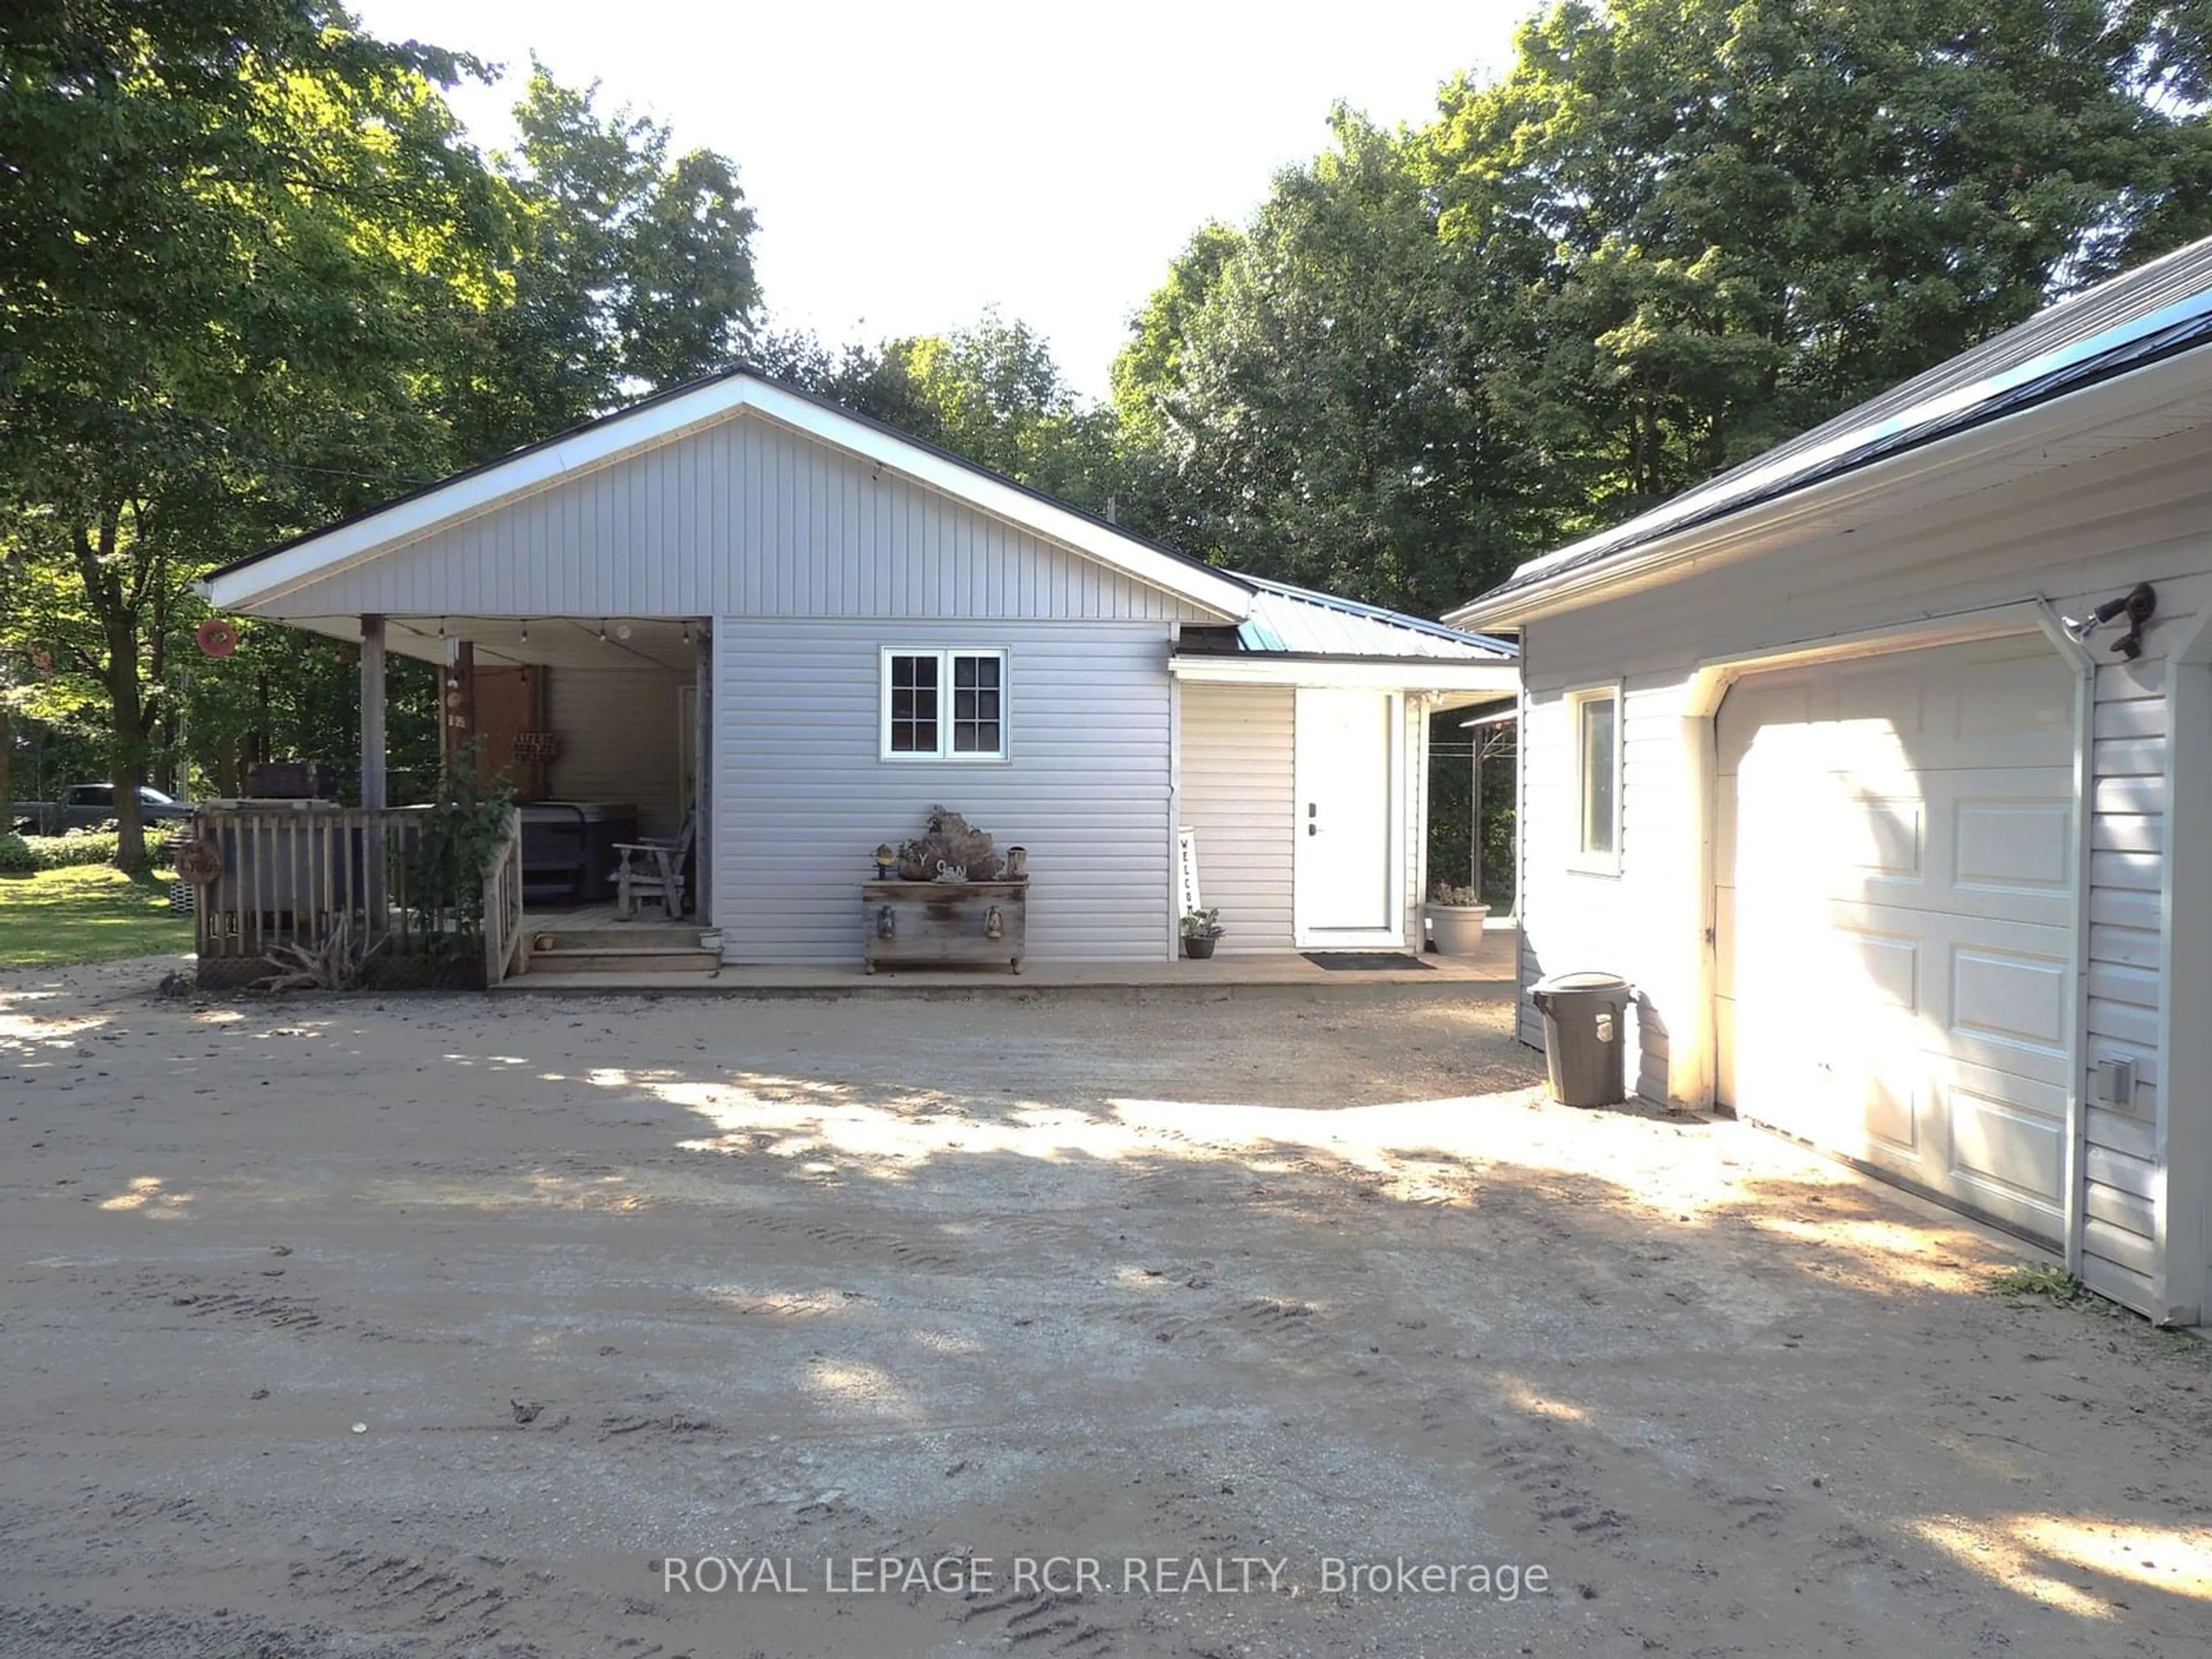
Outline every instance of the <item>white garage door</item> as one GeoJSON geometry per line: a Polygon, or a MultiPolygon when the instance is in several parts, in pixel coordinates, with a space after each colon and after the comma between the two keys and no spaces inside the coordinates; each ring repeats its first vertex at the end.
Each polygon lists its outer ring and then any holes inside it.
{"type": "Polygon", "coordinates": [[[1746,678],[1729,691],[1717,716],[1717,843],[1719,1094],[1723,1103],[2043,1241],[2062,1235],[2068,1018],[2073,990],[2072,673],[2039,637],[1894,654],[1746,678]]]}

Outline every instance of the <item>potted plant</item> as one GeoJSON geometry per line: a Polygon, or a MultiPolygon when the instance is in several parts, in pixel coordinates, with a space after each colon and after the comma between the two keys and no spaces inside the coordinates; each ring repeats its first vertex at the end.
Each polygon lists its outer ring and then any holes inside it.
{"type": "Polygon", "coordinates": [[[1184,956],[1194,959],[1208,959],[1213,955],[1216,942],[1225,931],[1219,923],[1218,908],[1190,909],[1181,919],[1181,934],[1184,956]]]}
{"type": "Polygon", "coordinates": [[[1427,913],[1431,937],[1438,953],[1468,957],[1480,952],[1490,907],[1481,902],[1478,889],[1440,881],[1434,888],[1427,913]]]}

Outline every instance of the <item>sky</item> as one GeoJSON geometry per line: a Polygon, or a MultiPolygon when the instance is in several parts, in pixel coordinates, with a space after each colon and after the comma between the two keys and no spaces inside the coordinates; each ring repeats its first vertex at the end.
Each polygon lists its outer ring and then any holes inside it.
{"type": "Polygon", "coordinates": [[[913,3],[665,0],[352,0],[370,33],[463,50],[507,66],[506,85],[457,88],[451,100],[482,145],[512,143],[508,110],[534,51],[561,82],[600,81],[603,111],[627,103],[672,125],[677,150],[704,146],[731,156],[759,222],[753,250],[773,323],[811,329],[831,343],[943,331],[974,321],[988,306],[1042,332],[1073,386],[1099,398],[1128,325],[1195,229],[1210,218],[1240,222],[1261,203],[1274,173],[1325,148],[1329,107],[1340,100],[1389,127],[1429,118],[1438,84],[1463,69],[1493,75],[1510,61],[1513,33],[1535,0],[1366,0],[1228,4],[1224,0],[913,3]]]}

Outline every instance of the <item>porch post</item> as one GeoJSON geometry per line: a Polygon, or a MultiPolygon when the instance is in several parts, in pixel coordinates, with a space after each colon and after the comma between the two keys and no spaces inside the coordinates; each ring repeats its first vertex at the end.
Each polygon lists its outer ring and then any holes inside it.
{"type": "Polygon", "coordinates": [[[442,674],[441,757],[449,768],[465,750],[475,733],[473,643],[469,640],[450,637],[446,641],[446,661],[442,674]]]}
{"type": "Polygon", "coordinates": [[[1483,801],[1483,752],[1486,738],[1486,727],[1473,726],[1472,758],[1470,880],[1476,903],[1483,902],[1482,857],[1484,842],[1482,820],[1483,801]]]}
{"type": "Polygon", "coordinates": [[[693,802],[694,840],[691,861],[698,922],[702,928],[716,927],[713,894],[714,769],[714,657],[711,623],[702,621],[695,631],[694,759],[693,802]]]}
{"type": "Polygon", "coordinates": [[[361,640],[360,680],[361,709],[361,749],[360,789],[362,806],[374,811],[386,806],[386,670],[385,618],[380,615],[362,615],[360,619],[361,640]]]}

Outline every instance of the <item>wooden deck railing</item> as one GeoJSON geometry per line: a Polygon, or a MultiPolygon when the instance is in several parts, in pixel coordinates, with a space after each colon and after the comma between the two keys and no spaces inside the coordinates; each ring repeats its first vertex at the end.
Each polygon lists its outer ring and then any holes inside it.
{"type": "MultiPolygon", "coordinates": [[[[222,860],[220,876],[201,888],[197,899],[197,945],[204,982],[211,963],[259,963],[280,945],[319,949],[343,924],[353,952],[411,956],[419,942],[407,887],[408,854],[421,835],[423,815],[417,810],[345,808],[319,802],[210,802],[195,809],[195,838],[213,846],[222,860]]],[[[218,971],[211,977],[243,982],[239,971],[218,971]]]]}
{"type": "Polygon", "coordinates": [[[486,988],[496,987],[507,977],[521,974],[526,969],[529,941],[525,928],[520,815],[511,813],[507,828],[485,876],[483,899],[483,959],[486,988]]]}
{"type": "MultiPolygon", "coordinates": [[[[220,858],[221,873],[200,888],[196,902],[199,980],[205,986],[235,988],[267,975],[271,953],[287,946],[318,952],[343,930],[343,957],[365,967],[368,981],[395,986],[472,983],[474,952],[459,957],[425,931],[422,916],[447,913],[451,905],[430,906],[410,889],[412,854],[423,836],[427,813],[421,808],[361,809],[319,802],[203,802],[195,811],[191,837],[213,848],[220,858]]],[[[483,878],[483,982],[492,986],[522,970],[526,960],[520,817],[513,816],[483,878]]]]}

